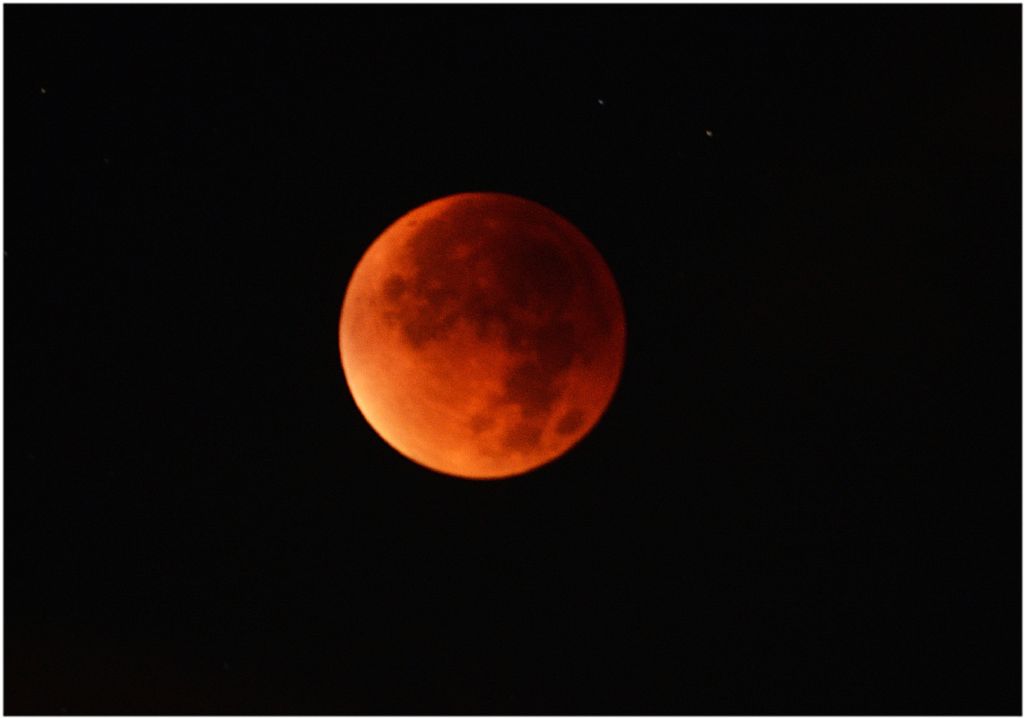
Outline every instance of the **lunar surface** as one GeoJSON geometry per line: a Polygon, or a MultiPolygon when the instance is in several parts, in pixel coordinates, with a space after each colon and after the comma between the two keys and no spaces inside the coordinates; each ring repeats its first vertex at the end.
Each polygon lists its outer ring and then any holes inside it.
{"type": "Polygon", "coordinates": [[[469,479],[496,479],[522,474],[561,456],[592,429],[607,407],[618,384],[624,361],[625,319],[619,291],[606,263],[586,237],[565,219],[537,203],[505,194],[467,193],[437,199],[402,216],[375,240],[357,265],[345,294],[340,320],[339,339],[342,366],[356,405],[376,432],[402,455],[435,471],[469,479]]]}

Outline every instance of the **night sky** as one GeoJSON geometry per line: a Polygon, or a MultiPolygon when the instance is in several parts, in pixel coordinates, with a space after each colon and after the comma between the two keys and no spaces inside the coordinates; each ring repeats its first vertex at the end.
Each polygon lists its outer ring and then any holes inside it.
{"type": "Polygon", "coordinates": [[[265,6],[5,6],[5,48],[5,710],[7,714],[512,713],[1020,713],[1021,706],[1021,8],[1017,6],[265,6]],[[514,480],[472,483],[432,473],[396,454],[364,421],[347,390],[338,357],[337,324],[346,283],[367,245],[392,221],[424,201],[461,191],[502,191],[543,203],[581,228],[606,259],[623,293],[628,333],[623,380],[603,420],[570,454],[514,480]]]}

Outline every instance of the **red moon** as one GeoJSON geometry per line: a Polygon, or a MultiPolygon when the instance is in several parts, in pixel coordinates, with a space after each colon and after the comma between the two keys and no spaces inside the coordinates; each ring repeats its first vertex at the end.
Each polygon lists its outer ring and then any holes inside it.
{"type": "Polygon", "coordinates": [[[358,263],[344,296],[339,331],[341,362],[349,388],[360,411],[379,435],[402,455],[432,470],[468,479],[499,479],[528,472],[561,456],[589,432],[604,413],[618,385],[624,363],[625,319],[620,293],[607,264],[582,232],[556,213],[532,201],[499,193],[466,193],[444,197],[418,207],[398,219],[375,240],[358,263]]]}

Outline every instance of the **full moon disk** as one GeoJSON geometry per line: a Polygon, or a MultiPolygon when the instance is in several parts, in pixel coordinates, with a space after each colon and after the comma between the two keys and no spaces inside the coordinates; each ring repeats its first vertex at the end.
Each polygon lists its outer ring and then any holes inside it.
{"type": "Polygon", "coordinates": [[[591,430],[607,407],[618,384],[624,360],[625,318],[619,291],[605,261],[583,234],[565,219],[537,203],[501,193],[468,193],[445,197],[420,206],[398,219],[373,242],[354,270],[343,301],[339,334],[342,367],[356,404],[375,431],[401,454],[430,469],[464,478],[493,479],[524,473],[559,457],[591,430]]]}

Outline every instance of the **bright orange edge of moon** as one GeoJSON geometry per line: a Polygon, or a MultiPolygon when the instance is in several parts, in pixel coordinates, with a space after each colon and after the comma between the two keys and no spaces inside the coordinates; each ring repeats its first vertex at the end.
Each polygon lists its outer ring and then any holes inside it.
{"type": "Polygon", "coordinates": [[[344,374],[357,406],[375,431],[398,452],[428,469],[467,479],[499,479],[528,472],[563,455],[592,429],[607,408],[622,374],[625,346],[625,316],[619,291],[605,260],[579,230],[556,213],[532,201],[497,193],[464,193],[436,199],[401,216],[375,240],[358,263],[345,292],[339,327],[339,346],[344,374]]]}

